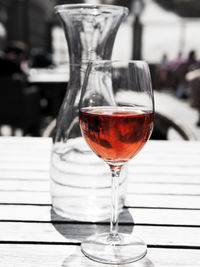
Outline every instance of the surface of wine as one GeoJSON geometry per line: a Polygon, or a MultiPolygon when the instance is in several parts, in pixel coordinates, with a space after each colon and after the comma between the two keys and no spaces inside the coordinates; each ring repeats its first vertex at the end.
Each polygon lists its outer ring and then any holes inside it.
{"type": "Polygon", "coordinates": [[[146,110],[130,107],[90,107],[88,108],[82,108],[79,113],[80,125],[82,133],[85,139],[91,148],[96,154],[107,162],[112,164],[117,163],[121,163],[125,162],[134,156],[142,147],[146,142],[150,136],[152,130],[153,124],[153,115],[152,111],[146,110]]]}

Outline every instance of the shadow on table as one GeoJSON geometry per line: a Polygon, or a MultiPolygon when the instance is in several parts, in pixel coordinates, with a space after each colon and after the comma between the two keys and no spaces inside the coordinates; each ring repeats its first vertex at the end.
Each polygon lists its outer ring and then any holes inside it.
{"type": "MultiPolygon", "coordinates": [[[[64,260],[61,266],[62,267],[74,266],[85,267],[92,267],[94,266],[94,262],[83,255],[80,250],[80,247],[78,246],[73,254],[72,254],[64,260]]],[[[131,263],[127,264],[119,265],[114,265],[107,264],[106,263],[106,267],[120,266],[127,267],[155,267],[151,260],[148,259],[148,257],[144,257],[144,258],[136,262],[131,263]]],[[[95,266],[97,267],[101,267],[105,266],[105,264],[95,262],[95,266]]]]}
{"type": "MultiPolygon", "coordinates": [[[[76,244],[79,243],[86,238],[93,234],[98,233],[109,232],[109,229],[110,225],[109,220],[96,222],[97,223],[89,222],[84,222],[72,220],[69,218],[65,218],[56,214],[52,208],[51,211],[51,220],[53,225],[57,231],[61,234],[70,242],[70,240],[76,244]]],[[[120,215],[119,222],[119,231],[125,233],[132,233],[134,226],[134,222],[132,216],[129,211],[128,209],[124,209],[122,213],[120,215]]]]}
{"type": "MultiPolygon", "coordinates": [[[[62,217],[56,214],[52,208],[51,211],[51,220],[53,225],[57,231],[65,237],[67,242],[70,242],[75,245],[79,244],[85,239],[89,236],[93,234],[98,233],[108,232],[110,224],[108,220],[104,221],[100,221],[96,223],[88,222],[72,221],[71,219],[62,217]]],[[[66,257],[61,266],[61,267],[74,266],[85,267],[83,266],[91,267],[95,265],[94,262],[83,255],[80,250],[80,246],[77,246],[75,250],[71,255],[66,257]]],[[[128,209],[124,209],[120,215],[119,222],[119,231],[125,233],[132,233],[134,228],[134,222],[133,218],[128,209]]],[[[154,264],[147,258],[149,257],[145,257],[139,261],[125,265],[124,263],[123,267],[154,267],[154,264]]],[[[103,266],[103,264],[96,262],[95,266],[103,266]]],[[[107,265],[108,267],[117,266],[119,265],[107,265]]]]}

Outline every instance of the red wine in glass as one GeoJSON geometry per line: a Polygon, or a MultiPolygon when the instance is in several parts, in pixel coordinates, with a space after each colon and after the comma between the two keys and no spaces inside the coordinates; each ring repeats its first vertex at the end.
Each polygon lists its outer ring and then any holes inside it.
{"type": "Polygon", "coordinates": [[[115,165],[116,163],[121,164],[127,161],[135,155],[143,146],[149,138],[152,130],[153,124],[153,112],[149,110],[145,110],[141,108],[137,107],[130,107],[110,106],[100,106],[98,107],[92,107],[82,108],[79,114],[81,130],[84,137],[87,142],[95,153],[105,161],[111,164],[113,162],[115,165]]]}

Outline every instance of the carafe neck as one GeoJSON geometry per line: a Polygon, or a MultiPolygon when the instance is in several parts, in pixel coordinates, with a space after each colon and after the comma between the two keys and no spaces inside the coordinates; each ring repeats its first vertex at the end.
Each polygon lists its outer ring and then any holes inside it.
{"type": "Polygon", "coordinates": [[[75,64],[79,64],[83,61],[101,59],[109,59],[111,58],[113,46],[116,34],[121,23],[124,18],[128,13],[128,9],[124,7],[111,5],[89,5],[82,4],[78,5],[66,5],[56,6],[55,10],[62,23],[67,41],[69,53],[70,63],[71,65],[75,64]]]}

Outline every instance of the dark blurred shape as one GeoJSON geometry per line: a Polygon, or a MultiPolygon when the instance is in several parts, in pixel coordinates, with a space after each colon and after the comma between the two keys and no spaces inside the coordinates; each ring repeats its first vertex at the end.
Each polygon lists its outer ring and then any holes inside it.
{"type": "Polygon", "coordinates": [[[133,10],[131,10],[134,16],[133,29],[133,53],[132,58],[136,60],[140,60],[142,57],[142,41],[143,25],[142,25],[140,17],[142,13],[144,6],[144,1],[142,0],[134,0],[133,2],[132,9],[133,10]]]}
{"type": "Polygon", "coordinates": [[[14,44],[11,45],[5,49],[6,43],[6,32],[4,26],[0,24],[1,28],[0,26],[0,77],[5,76],[11,76],[14,74],[22,74],[22,70],[21,68],[18,60],[15,60],[15,52],[19,55],[21,51],[20,48],[13,46],[14,44]],[[16,48],[16,52],[15,50],[16,48]]]}
{"type": "Polygon", "coordinates": [[[28,48],[26,44],[24,42],[20,41],[11,41],[13,42],[9,43],[5,51],[8,58],[12,60],[18,62],[16,63],[22,64],[20,63],[27,59],[28,48]]]}
{"type": "Polygon", "coordinates": [[[155,81],[155,86],[154,88],[158,89],[156,90],[161,90],[162,88],[167,87],[169,86],[168,81],[169,72],[168,63],[169,65],[168,57],[166,53],[164,53],[161,58],[160,62],[156,65],[154,76],[155,74],[153,81],[155,81]],[[156,79],[155,77],[156,75],[156,79]]]}
{"type": "Polygon", "coordinates": [[[32,68],[47,68],[52,65],[52,61],[50,56],[45,49],[41,48],[33,48],[30,53],[29,62],[29,67],[32,68]]]}
{"type": "Polygon", "coordinates": [[[198,121],[196,123],[197,126],[200,127],[200,67],[194,70],[191,70],[186,76],[186,80],[188,81],[190,88],[190,104],[193,108],[197,109],[199,118],[198,117],[198,121]]]}
{"type": "Polygon", "coordinates": [[[151,137],[151,139],[156,140],[168,140],[169,138],[168,139],[169,130],[173,129],[174,131],[180,135],[181,139],[186,140],[193,140],[193,135],[188,131],[186,127],[185,128],[181,125],[180,125],[173,120],[166,116],[166,115],[156,112],[155,115],[154,122],[154,126],[153,131],[151,137]]]}
{"type": "Polygon", "coordinates": [[[180,51],[178,55],[174,60],[169,61],[165,60],[162,59],[160,63],[156,65],[155,71],[153,75],[153,79],[155,83],[155,87],[153,87],[157,90],[165,90],[167,89],[173,92],[176,97],[181,98],[186,98],[188,97],[187,86],[187,82],[185,78],[186,74],[190,71],[199,67],[199,63],[197,59],[195,50],[191,50],[188,54],[188,57],[184,59],[180,51]]]}
{"type": "Polygon", "coordinates": [[[14,74],[22,74],[22,71],[19,65],[20,64],[18,64],[12,60],[11,60],[5,56],[1,56],[0,54],[0,77],[5,76],[12,76],[14,74]]]}
{"type": "Polygon", "coordinates": [[[72,4],[81,4],[86,2],[83,0],[54,0],[54,4],[57,5],[72,4]]]}
{"type": "Polygon", "coordinates": [[[176,13],[180,16],[185,17],[199,17],[200,15],[200,1],[198,0],[154,0],[164,8],[168,10],[176,13]]]}
{"type": "Polygon", "coordinates": [[[24,135],[30,135],[39,136],[40,110],[39,101],[39,92],[38,88],[33,86],[27,88],[26,74],[23,69],[23,65],[26,61],[27,55],[27,47],[25,43],[18,41],[14,41],[9,44],[5,50],[5,52],[1,50],[0,57],[0,129],[2,125],[9,125],[12,130],[13,135],[16,128],[22,129],[24,135]]]}
{"type": "Polygon", "coordinates": [[[5,125],[10,125],[13,131],[18,128],[22,129],[24,135],[28,135],[39,136],[39,131],[38,133],[40,118],[39,94],[38,87],[26,87],[26,83],[18,77],[13,77],[12,79],[9,77],[0,77],[0,126],[5,125]]]}
{"type": "Polygon", "coordinates": [[[196,64],[197,62],[196,54],[195,50],[191,50],[188,55],[188,58],[186,63],[190,65],[192,64],[196,64]]]}
{"type": "Polygon", "coordinates": [[[191,106],[197,109],[199,116],[198,120],[196,124],[199,128],[200,126],[200,74],[198,78],[191,81],[191,97],[190,95],[191,99],[191,106]]]}
{"type": "Polygon", "coordinates": [[[101,0],[101,3],[104,4],[109,4],[113,5],[124,6],[128,8],[129,8],[130,11],[133,1],[134,0],[101,0]]]}
{"type": "Polygon", "coordinates": [[[27,48],[26,44],[20,41],[13,41],[7,46],[4,53],[0,55],[0,76],[11,76],[15,74],[19,74],[25,77],[26,75],[26,67],[25,67],[27,55],[27,48]]]}
{"type": "Polygon", "coordinates": [[[179,98],[184,98],[188,97],[187,94],[186,90],[187,86],[187,82],[185,78],[186,74],[193,68],[196,68],[196,66],[198,63],[197,59],[196,58],[196,53],[194,50],[190,50],[192,51],[189,51],[188,58],[185,60],[180,61],[180,63],[174,71],[174,73],[173,73],[176,84],[175,85],[175,96],[179,98]]]}
{"type": "Polygon", "coordinates": [[[4,12],[5,20],[0,20],[4,25],[6,29],[7,35],[7,43],[11,44],[10,43],[14,40],[25,42],[28,46],[28,48],[39,46],[51,50],[51,42],[50,44],[51,36],[51,26],[53,22],[53,13],[52,15],[53,5],[52,0],[0,0],[0,13],[4,12]]]}

